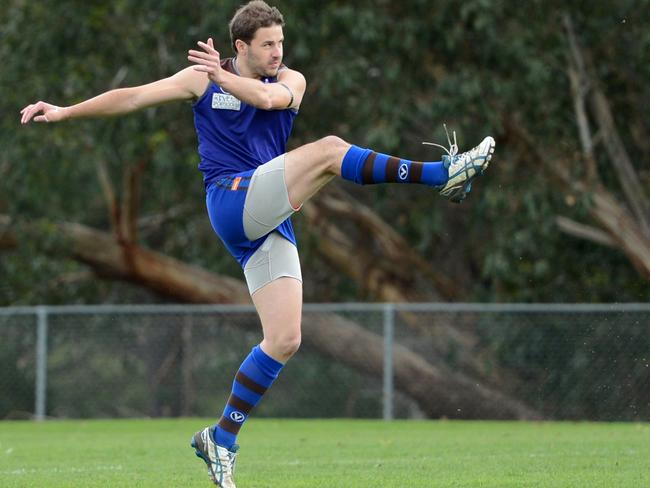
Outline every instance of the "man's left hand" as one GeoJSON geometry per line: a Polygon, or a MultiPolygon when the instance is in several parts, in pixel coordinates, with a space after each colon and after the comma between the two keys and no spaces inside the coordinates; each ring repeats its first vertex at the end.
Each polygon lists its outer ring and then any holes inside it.
{"type": "Polygon", "coordinates": [[[219,83],[222,71],[219,51],[215,50],[212,38],[208,38],[207,44],[199,40],[198,44],[204,51],[192,50],[188,50],[188,60],[196,64],[193,68],[194,70],[206,73],[212,82],[219,83]]]}

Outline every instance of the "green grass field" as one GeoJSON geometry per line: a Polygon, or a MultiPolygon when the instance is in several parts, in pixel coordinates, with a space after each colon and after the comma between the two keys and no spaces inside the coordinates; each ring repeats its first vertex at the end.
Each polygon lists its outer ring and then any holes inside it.
{"type": "MultiPolygon", "coordinates": [[[[541,423],[442,421],[397,421],[393,422],[348,420],[267,420],[251,419],[240,434],[241,451],[236,476],[238,488],[291,487],[499,487],[587,487],[591,488],[650,487],[650,424],[541,423]]],[[[50,488],[59,487],[211,487],[202,461],[195,457],[189,445],[191,435],[209,422],[201,419],[171,420],[52,421],[43,423],[25,422],[0,422],[0,487],[50,488]]]]}

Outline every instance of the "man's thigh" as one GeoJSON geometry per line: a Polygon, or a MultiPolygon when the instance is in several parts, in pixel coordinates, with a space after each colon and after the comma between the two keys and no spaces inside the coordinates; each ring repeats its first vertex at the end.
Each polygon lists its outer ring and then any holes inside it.
{"type": "Polygon", "coordinates": [[[244,231],[248,239],[255,240],[271,232],[296,211],[291,205],[285,181],[285,169],[284,165],[285,155],[281,155],[258,167],[253,174],[247,193],[244,205],[243,220],[244,231]]]}
{"type": "Polygon", "coordinates": [[[263,288],[270,283],[280,278],[284,277],[293,278],[298,281],[302,282],[301,270],[298,253],[296,246],[277,232],[271,232],[262,245],[249,259],[244,268],[244,272],[249,291],[252,295],[263,288]]]}

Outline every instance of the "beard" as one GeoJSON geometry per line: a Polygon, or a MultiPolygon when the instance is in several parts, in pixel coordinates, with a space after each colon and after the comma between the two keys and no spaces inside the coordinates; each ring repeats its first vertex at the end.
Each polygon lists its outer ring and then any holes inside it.
{"type": "Polygon", "coordinates": [[[277,76],[280,67],[283,60],[280,58],[272,62],[263,64],[255,57],[249,55],[248,62],[250,71],[257,74],[262,78],[269,77],[273,77],[277,76]]]}
{"type": "Polygon", "coordinates": [[[258,66],[256,72],[262,77],[266,77],[268,78],[277,76],[280,66],[279,64],[277,67],[269,66],[264,67],[258,66]]]}

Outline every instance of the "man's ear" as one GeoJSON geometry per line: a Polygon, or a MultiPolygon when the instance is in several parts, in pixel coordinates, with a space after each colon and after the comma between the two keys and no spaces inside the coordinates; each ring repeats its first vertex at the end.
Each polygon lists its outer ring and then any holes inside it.
{"type": "Polygon", "coordinates": [[[245,42],[240,39],[236,39],[235,42],[235,46],[237,54],[245,55],[247,52],[248,46],[245,42]]]}

